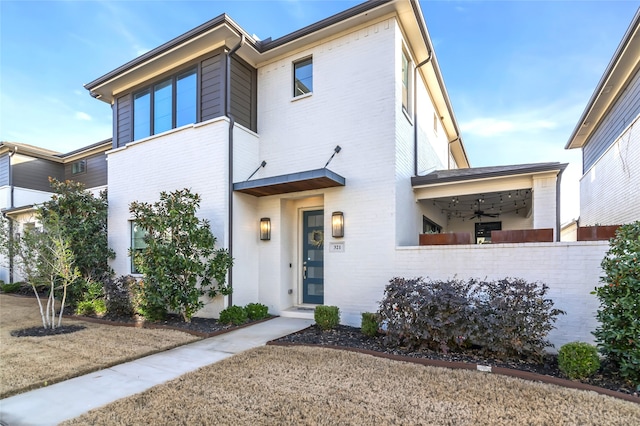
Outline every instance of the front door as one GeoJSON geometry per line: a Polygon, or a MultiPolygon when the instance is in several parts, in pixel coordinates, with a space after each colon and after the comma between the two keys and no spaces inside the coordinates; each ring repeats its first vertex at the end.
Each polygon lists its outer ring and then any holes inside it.
{"type": "Polygon", "coordinates": [[[302,250],[303,260],[303,293],[302,302],[310,304],[324,304],[323,267],[324,235],[324,210],[303,211],[303,246],[302,250]]]}

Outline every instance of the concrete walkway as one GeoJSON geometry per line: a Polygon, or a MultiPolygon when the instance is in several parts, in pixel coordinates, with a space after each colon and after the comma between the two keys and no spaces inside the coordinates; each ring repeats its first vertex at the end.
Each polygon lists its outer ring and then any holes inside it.
{"type": "Polygon", "coordinates": [[[0,422],[4,425],[14,426],[21,425],[55,425],[63,421],[74,418],[96,408],[143,391],[178,377],[186,373],[216,362],[252,348],[264,345],[269,341],[303,329],[312,324],[314,320],[279,317],[271,320],[176,348],[79,377],[53,385],[0,400],[0,422]]]}

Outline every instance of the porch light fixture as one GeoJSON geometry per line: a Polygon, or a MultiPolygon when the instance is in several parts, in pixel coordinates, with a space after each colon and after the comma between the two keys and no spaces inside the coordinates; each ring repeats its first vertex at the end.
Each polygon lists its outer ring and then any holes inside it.
{"type": "Polygon", "coordinates": [[[332,236],[335,238],[340,238],[344,237],[344,216],[342,211],[332,212],[332,236]]]}
{"type": "Polygon", "coordinates": [[[270,240],[271,233],[271,229],[270,218],[261,218],[260,221],[260,240],[267,241],[265,240],[270,240]]]}

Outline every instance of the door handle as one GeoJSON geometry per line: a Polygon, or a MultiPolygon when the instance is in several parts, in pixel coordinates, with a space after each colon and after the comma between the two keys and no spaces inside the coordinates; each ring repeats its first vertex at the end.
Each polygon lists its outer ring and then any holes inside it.
{"type": "Polygon", "coordinates": [[[307,279],[307,263],[306,260],[303,264],[303,279],[307,279]]]}

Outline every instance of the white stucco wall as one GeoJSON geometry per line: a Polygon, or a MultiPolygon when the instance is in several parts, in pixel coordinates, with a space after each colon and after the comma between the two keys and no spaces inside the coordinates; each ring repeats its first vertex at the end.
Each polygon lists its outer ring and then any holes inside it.
{"type": "Polygon", "coordinates": [[[580,181],[580,226],[605,225],[615,225],[629,223],[640,220],[640,116],[638,116],[584,175],[580,181]]]}

